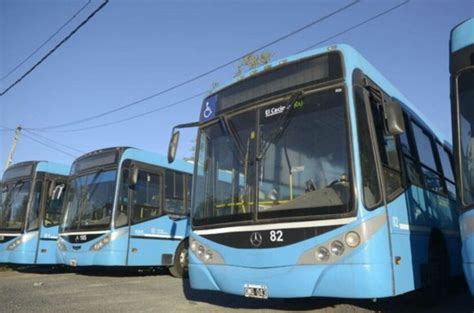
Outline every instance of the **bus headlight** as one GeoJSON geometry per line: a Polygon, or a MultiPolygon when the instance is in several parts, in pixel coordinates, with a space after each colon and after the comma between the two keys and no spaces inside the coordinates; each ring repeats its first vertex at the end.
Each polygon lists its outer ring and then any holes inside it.
{"type": "Polygon", "coordinates": [[[93,245],[90,250],[93,251],[98,251],[100,250],[108,244],[111,240],[110,235],[106,235],[105,237],[98,242],[93,245]]]}
{"type": "Polygon", "coordinates": [[[57,242],[57,244],[58,250],[62,251],[66,251],[67,249],[65,245],[62,241],[62,239],[58,239],[57,242]]]}
{"type": "Polygon", "coordinates": [[[345,237],[345,242],[350,248],[354,248],[358,246],[360,244],[361,240],[361,239],[358,233],[354,231],[351,231],[347,233],[345,237]]]}
{"type": "Polygon", "coordinates": [[[212,251],[208,250],[207,250],[204,256],[205,260],[207,261],[212,260],[213,256],[213,255],[212,251]]]}
{"type": "Polygon", "coordinates": [[[23,241],[22,240],[20,237],[19,239],[17,239],[12,243],[8,245],[7,250],[11,251],[16,249],[19,245],[21,245],[23,241]]]}
{"type": "Polygon", "coordinates": [[[191,239],[191,243],[190,245],[191,251],[195,252],[197,250],[198,246],[197,242],[195,241],[197,240],[191,239]]]}
{"type": "Polygon", "coordinates": [[[224,264],[224,260],[220,254],[207,247],[203,244],[202,244],[198,241],[192,238],[190,238],[190,250],[192,253],[194,255],[201,261],[206,264],[224,264]]]}
{"type": "Polygon", "coordinates": [[[204,253],[204,249],[203,245],[199,245],[198,250],[197,248],[197,252],[198,256],[202,257],[204,253]]]}
{"type": "Polygon", "coordinates": [[[344,252],[344,245],[341,241],[337,240],[336,240],[332,242],[330,246],[330,249],[333,254],[337,256],[341,256],[344,252]]]}
{"type": "Polygon", "coordinates": [[[317,251],[316,252],[316,258],[320,261],[321,261],[325,262],[329,260],[330,255],[329,250],[325,247],[319,247],[317,251]]]}

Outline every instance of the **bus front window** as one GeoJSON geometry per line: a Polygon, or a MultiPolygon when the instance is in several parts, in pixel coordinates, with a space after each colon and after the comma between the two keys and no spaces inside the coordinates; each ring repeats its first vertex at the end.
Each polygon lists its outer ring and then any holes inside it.
{"type": "Polygon", "coordinates": [[[2,193],[3,204],[1,208],[2,212],[0,212],[0,230],[11,231],[20,231],[23,225],[25,217],[28,201],[30,189],[30,181],[19,181],[9,184],[5,183],[2,193]]]}
{"type": "Polygon", "coordinates": [[[253,216],[258,219],[266,219],[329,215],[346,213],[351,210],[351,177],[348,136],[346,126],[345,94],[342,88],[334,88],[311,93],[293,103],[291,111],[287,112],[288,98],[238,114],[226,118],[226,126],[219,122],[201,129],[198,154],[193,222],[195,226],[208,224],[251,220],[253,216]]]}
{"type": "Polygon", "coordinates": [[[107,229],[110,224],[112,213],[116,182],[117,170],[109,170],[76,177],[72,179],[66,197],[66,204],[62,227],[62,231],[66,231],[107,229]]]}
{"type": "Polygon", "coordinates": [[[459,119],[460,150],[462,186],[462,199],[463,205],[468,206],[474,204],[474,120],[474,69],[469,69],[464,71],[459,75],[457,83],[458,91],[459,119]]]}
{"type": "Polygon", "coordinates": [[[260,147],[268,147],[260,163],[259,175],[258,214],[259,218],[272,218],[345,213],[350,210],[350,174],[346,123],[344,94],[341,88],[336,88],[307,95],[304,99],[295,102],[289,121],[282,121],[278,114],[271,114],[278,111],[279,105],[270,105],[260,109],[260,147]],[[282,123],[284,131],[278,138],[272,139],[276,129],[280,129],[282,123]]]}
{"type": "Polygon", "coordinates": [[[249,166],[245,164],[245,154],[249,155],[249,146],[254,144],[248,140],[251,136],[255,137],[255,125],[256,120],[254,111],[234,116],[227,121],[221,120],[203,129],[200,134],[195,195],[195,201],[194,220],[195,224],[221,223],[251,219],[251,206],[253,202],[249,188],[249,183],[246,178],[251,176],[248,172],[249,166]],[[243,153],[242,146],[248,151],[243,153]]]}

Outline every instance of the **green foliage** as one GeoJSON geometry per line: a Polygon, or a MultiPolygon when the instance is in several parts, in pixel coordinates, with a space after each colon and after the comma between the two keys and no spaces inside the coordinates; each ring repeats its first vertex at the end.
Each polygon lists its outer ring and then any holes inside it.
{"type": "Polygon", "coordinates": [[[184,157],[184,161],[187,161],[194,162],[195,158],[196,145],[196,141],[195,140],[191,140],[191,147],[189,149],[189,154],[191,154],[187,157],[184,157]]]}
{"type": "Polygon", "coordinates": [[[273,58],[273,53],[266,51],[265,51],[258,54],[249,54],[244,57],[237,66],[236,72],[233,77],[238,77],[242,75],[244,71],[249,70],[253,70],[257,68],[258,66],[265,65],[271,62],[272,56],[273,58]]]}
{"type": "Polygon", "coordinates": [[[218,81],[213,81],[211,84],[211,86],[208,93],[209,93],[209,95],[213,93],[213,92],[219,88],[220,84],[218,81]]]}
{"type": "MultiPolygon", "coordinates": [[[[238,77],[242,75],[244,71],[253,70],[262,65],[266,65],[266,64],[270,63],[274,53],[268,51],[264,51],[259,54],[249,54],[244,57],[237,66],[236,72],[233,77],[238,77]]],[[[194,161],[195,158],[196,142],[192,140],[192,144],[189,150],[189,156],[184,158],[185,161],[194,161]]],[[[216,91],[220,87],[220,83],[217,81],[213,81],[208,92],[209,95],[216,91]]],[[[300,103],[300,107],[304,104],[300,103]]]]}

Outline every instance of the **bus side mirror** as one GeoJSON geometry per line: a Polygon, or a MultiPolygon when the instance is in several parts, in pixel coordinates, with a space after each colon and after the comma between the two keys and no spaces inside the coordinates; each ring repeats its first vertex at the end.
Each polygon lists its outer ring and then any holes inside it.
{"type": "Polygon", "coordinates": [[[390,100],[386,102],[384,107],[386,119],[388,133],[393,136],[403,134],[405,131],[405,127],[403,113],[400,103],[395,101],[390,100]]]}
{"type": "Polygon", "coordinates": [[[170,163],[174,162],[175,159],[178,146],[180,133],[179,131],[175,131],[172,135],[169,143],[168,152],[168,162],[170,163]]]}
{"type": "Polygon", "coordinates": [[[128,179],[128,182],[129,188],[134,189],[138,181],[138,174],[139,170],[137,167],[133,167],[130,172],[128,179]]]}

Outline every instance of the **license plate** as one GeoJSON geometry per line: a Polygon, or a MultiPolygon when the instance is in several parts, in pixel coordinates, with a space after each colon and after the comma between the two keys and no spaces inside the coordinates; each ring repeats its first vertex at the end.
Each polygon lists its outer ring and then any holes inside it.
{"type": "Polygon", "coordinates": [[[267,286],[263,285],[253,285],[247,284],[245,285],[244,286],[244,296],[250,298],[267,299],[268,297],[267,286]]]}
{"type": "Polygon", "coordinates": [[[75,267],[77,266],[77,261],[75,260],[70,260],[69,263],[70,266],[75,267]]]}

